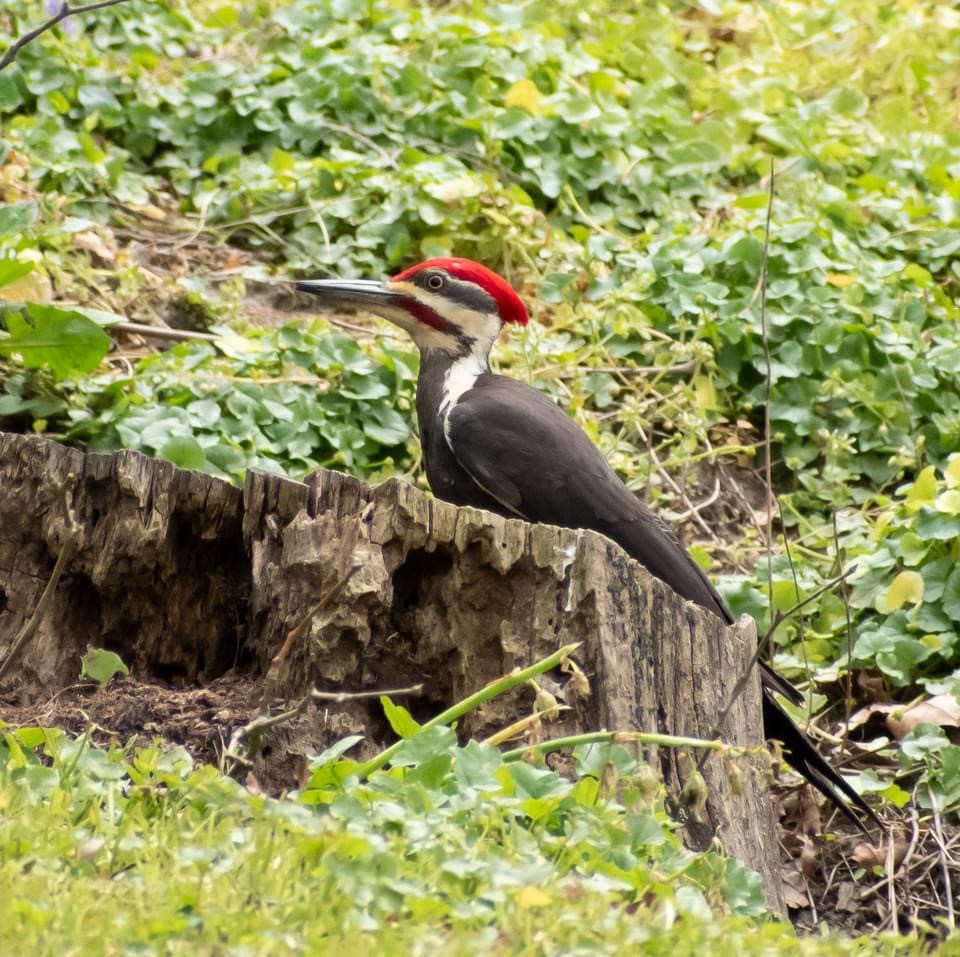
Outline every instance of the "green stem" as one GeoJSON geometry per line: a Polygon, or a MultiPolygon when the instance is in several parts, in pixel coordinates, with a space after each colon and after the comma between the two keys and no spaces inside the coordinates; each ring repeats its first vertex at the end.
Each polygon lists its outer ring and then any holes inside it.
{"type": "MultiPolygon", "coordinates": [[[[520,671],[514,672],[492,682],[472,695],[464,699],[422,725],[421,732],[437,726],[449,724],[483,704],[530,680],[556,667],[579,647],[579,642],[562,647],[546,658],[520,671]]],[[[359,767],[355,773],[363,778],[386,765],[408,739],[401,739],[359,767]]]]}
{"type": "Polygon", "coordinates": [[[644,745],[654,745],[681,748],[694,748],[718,751],[732,751],[736,750],[719,739],[709,740],[655,733],[618,731],[620,732],[594,732],[564,737],[529,745],[503,753],[502,757],[505,763],[516,761],[531,753],[538,756],[542,754],[592,743],[615,743],[638,742],[644,745]]]}

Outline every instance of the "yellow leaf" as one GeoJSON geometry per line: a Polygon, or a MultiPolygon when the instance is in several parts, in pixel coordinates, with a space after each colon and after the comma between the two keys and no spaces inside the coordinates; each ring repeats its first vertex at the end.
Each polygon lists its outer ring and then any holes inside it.
{"type": "Polygon", "coordinates": [[[713,381],[711,377],[704,375],[696,375],[693,381],[695,391],[696,403],[699,410],[704,411],[716,411],[718,408],[717,396],[713,381]]]}
{"type": "Polygon", "coordinates": [[[938,511],[951,515],[960,515],[960,489],[953,488],[945,491],[937,497],[935,505],[938,511]]]}
{"type": "Polygon", "coordinates": [[[469,174],[465,173],[455,178],[446,180],[428,188],[429,193],[446,204],[453,204],[465,198],[476,197],[484,191],[485,185],[480,179],[469,174]]]}
{"type": "Polygon", "coordinates": [[[945,471],[945,476],[948,486],[952,488],[960,486],[960,455],[952,455],[945,471]]]}
{"type": "Polygon", "coordinates": [[[514,221],[510,218],[493,209],[484,209],[483,212],[489,219],[500,226],[511,227],[514,225],[514,221]]]}
{"type": "Polygon", "coordinates": [[[934,466],[928,466],[922,470],[915,481],[909,488],[905,497],[906,504],[911,511],[916,511],[923,505],[932,504],[936,497],[936,479],[934,466]]]}
{"type": "Polygon", "coordinates": [[[845,287],[851,285],[857,281],[857,277],[852,275],[832,272],[827,274],[826,279],[827,283],[837,287],[845,287]]]}
{"type": "Polygon", "coordinates": [[[215,345],[227,355],[233,357],[255,355],[264,351],[263,343],[237,334],[227,334],[216,339],[215,345]]]}
{"type": "Polygon", "coordinates": [[[876,519],[870,534],[871,541],[878,541],[883,538],[894,517],[892,512],[882,512],[876,519]]]}
{"type": "Polygon", "coordinates": [[[901,273],[901,277],[912,281],[917,285],[924,287],[930,286],[933,282],[933,278],[930,272],[918,264],[914,263],[910,263],[901,273]]]}
{"type": "Polygon", "coordinates": [[[528,885],[519,889],[516,896],[517,903],[521,908],[528,909],[546,906],[552,902],[551,897],[541,889],[535,886],[528,885]]]}
{"type": "Polygon", "coordinates": [[[894,579],[888,588],[882,601],[885,610],[889,612],[898,610],[907,602],[918,604],[923,601],[924,589],[924,580],[918,572],[912,571],[902,571],[894,579]]]}
{"type": "Polygon", "coordinates": [[[541,95],[539,90],[534,82],[528,79],[523,79],[514,83],[507,93],[505,103],[507,107],[518,107],[535,116],[540,114],[540,108],[539,104],[541,95]]]}

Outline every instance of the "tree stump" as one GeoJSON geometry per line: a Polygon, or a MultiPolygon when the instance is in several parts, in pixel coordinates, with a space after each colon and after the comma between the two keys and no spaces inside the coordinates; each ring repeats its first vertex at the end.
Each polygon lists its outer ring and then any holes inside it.
{"type": "MultiPolygon", "coordinates": [[[[424,682],[420,698],[404,702],[417,717],[426,718],[512,669],[528,665],[570,642],[583,643],[575,657],[591,683],[590,698],[573,698],[548,736],[602,729],[655,731],[697,737],[708,737],[755,648],[755,633],[744,623],[735,628],[682,599],[601,535],[535,525],[437,501],[401,480],[373,487],[336,472],[321,471],[304,482],[249,472],[244,488],[132,452],[88,455],[39,437],[0,433],[0,662],[36,606],[67,535],[63,490],[69,490],[79,528],[74,549],[44,621],[14,670],[20,696],[47,697],[74,681],[87,644],[116,651],[137,676],[188,687],[209,682],[234,669],[263,678],[286,641],[281,690],[291,699],[310,689],[361,691],[424,682]]],[[[683,822],[687,845],[701,849],[713,840],[761,874],[771,908],[784,912],[773,813],[758,757],[734,793],[722,760],[712,757],[703,768],[709,795],[702,817],[683,822]]],[[[326,708],[313,742],[320,747],[350,732],[365,734],[369,754],[393,739],[377,701],[326,708]]],[[[754,674],[722,727],[723,740],[747,747],[763,745],[759,679],[754,674]]],[[[529,711],[532,691],[520,688],[469,716],[460,729],[464,736],[488,734],[529,711]]],[[[671,794],[679,794],[691,766],[673,748],[650,752],[671,794]]]]}

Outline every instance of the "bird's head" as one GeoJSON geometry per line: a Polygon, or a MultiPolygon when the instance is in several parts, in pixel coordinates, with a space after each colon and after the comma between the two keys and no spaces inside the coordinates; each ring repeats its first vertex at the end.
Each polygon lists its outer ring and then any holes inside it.
{"type": "Polygon", "coordinates": [[[407,331],[422,352],[441,350],[453,355],[473,353],[486,356],[505,323],[527,324],[528,315],[522,300],[504,279],[486,266],[468,259],[452,257],[432,259],[406,269],[387,281],[326,279],[296,282],[296,288],[317,296],[325,307],[361,309],[377,314],[407,331]]]}

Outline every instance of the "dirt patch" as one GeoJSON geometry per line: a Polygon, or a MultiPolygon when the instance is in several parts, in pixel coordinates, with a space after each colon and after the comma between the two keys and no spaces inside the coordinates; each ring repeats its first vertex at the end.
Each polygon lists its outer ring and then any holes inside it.
{"type": "Polygon", "coordinates": [[[98,746],[124,745],[145,746],[158,742],[183,746],[197,762],[212,764],[258,790],[276,796],[303,783],[308,757],[348,734],[367,730],[363,717],[331,712],[313,705],[292,721],[274,729],[250,765],[234,763],[225,756],[232,734],[258,716],[263,682],[251,676],[228,674],[203,687],[183,688],[127,676],[114,678],[102,694],[92,682],[72,685],[41,701],[30,695],[23,684],[0,694],[0,719],[15,727],[33,726],[58,727],[77,737],[92,723],[92,741],[98,746]]]}

